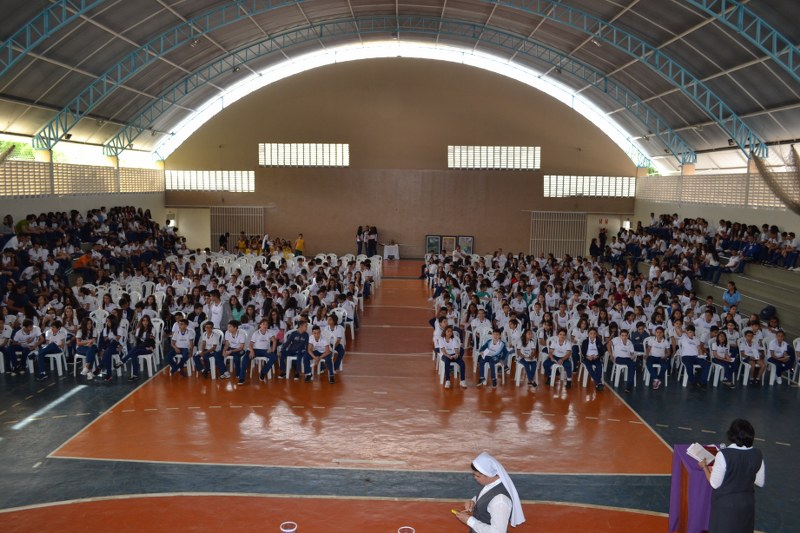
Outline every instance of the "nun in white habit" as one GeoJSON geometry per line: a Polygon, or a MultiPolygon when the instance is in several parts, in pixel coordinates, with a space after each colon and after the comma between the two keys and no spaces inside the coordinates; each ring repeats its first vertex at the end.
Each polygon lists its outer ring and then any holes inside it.
{"type": "Polygon", "coordinates": [[[473,476],[478,483],[483,486],[478,495],[466,503],[463,511],[457,513],[456,517],[470,528],[471,533],[507,533],[509,523],[514,528],[525,521],[518,493],[512,481],[504,468],[496,459],[486,452],[482,452],[472,463],[473,476]]]}

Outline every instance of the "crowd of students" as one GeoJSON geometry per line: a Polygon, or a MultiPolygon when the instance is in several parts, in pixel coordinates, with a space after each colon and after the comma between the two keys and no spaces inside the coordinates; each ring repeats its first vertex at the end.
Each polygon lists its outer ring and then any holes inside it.
{"type": "Polygon", "coordinates": [[[747,262],[756,262],[792,270],[798,269],[797,265],[800,254],[800,239],[791,231],[780,231],[775,225],[763,224],[760,229],[756,226],[722,220],[715,227],[702,218],[680,218],[677,214],[657,216],[652,212],[650,224],[645,227],[640,221],[633,230],[622,229],[608,241],[608,234],[604,231],[590,243],[590,255],[616,264],[626,262],[634,265],[640,261],[648,261],[659,268],[662,282],[690,284],[686,278],[697,277],[718,284],[722,273],[741,272],[747,262]]]}
{"type": "MultiPolygon", "coordinates": [[[[610,264],[602,256],[583,258],[534,257],[498,251],[489,256],[427,256],[423,275],[431,286],[435,316],[431,321],[435,356],[441,359],[444,388],[450,388],[454,367],[460,374],[462,388],[466,386],[463,356],[471,344],[473,358],[477,358],[477,386],[497,385],[497,372],[509,373],[515,363],[532,391],[538,384],[537,371],[543,371],[546,386],[559,375],[567,388],[571,388],[575,372],[582,367],[601,392],[608,372],[625,377],[625,391],[633,389],[638,371],[651,382],[653,389],[660,389],[670,375],[686,375],[687,383],[704,390],[713,371],[718,372],[723,384],[733,388],[741,374],[745,385],[760,386],[769,367],[774,367],[774,380],[780,384],[785,376],[797,378],[795,351],[774,317],[764,326],[758,316],[742,317],[738,312],[735,284],[730,283],[723,298],[725,304],[719,313],[712,296],[701,302],[691,289],[690,278],[681,271],[696,251],[667,248],[664,255],[679,272],[675,277],[666,276],[657,264],[651,266],[648,275],[640,274],[633,261],[610,257],[610,264]]],[[[706,246],[702,229],[679,223],[675,228],[689,235],[700,230],[694,245],[706,246]]],[[[640,228],[637,245],[652,243],[651,234],[640,228]]]]}
{"type": "Polygon", "coordinates": [[[158,226],[147,213],[128,208],[90,210],[87,214],[51,214],[29,217],[27,226],[14,225],[8,216],[5,223],[15,229],[6,239],[2,266],[0,296],[0,351],[6,368],[13,376],[24,375],[32,365],[38,380],[49,379],[49,359],[62,357],[69,363],[81,367],[82,377],[114,382],[116,371],[130,363],[129,381],[138,380],[142,361],[155,367],[162,356],[173,374],[186,375],[187,363],[204,376],[229,378],[228,361],[240,384],[245,384],[251,361],[259,362],[261,379],[280,367],[279,377],[299,378],[301,367],[307,381],[313,379],[313,370],[326,366],[331,384],[345,357],[345,325],[356,331],[359,301],[369,297],[379,266],[363,257],[318,256],[313,260],[284,253],[278,242],[270,259],[250,254],[232,254],[223,247],[215,254],[189,250],[173,228],[158,226]],[[134,242],[143,247],[141,253],[127,253],[134,242]],[[47,268],[51,260],[56,260],[56,267],[47,268]]]}

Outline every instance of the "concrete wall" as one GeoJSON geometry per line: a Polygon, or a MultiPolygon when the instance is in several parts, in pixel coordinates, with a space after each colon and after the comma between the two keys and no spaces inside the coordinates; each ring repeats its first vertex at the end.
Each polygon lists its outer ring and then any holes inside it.
{"type": "Polygon", "coordinates": [[[482,253],[496,249],[528,251],[530,234],[529,210],[559,210],[610,213],[632,213],[634,199],[546,199],[542,197],[543,174],[634,175],[635,168],[626,155],[595,126],[563,104],[516,81],[470,67],[433,61],[398,59],[357,61],[320,68],[276,83],[233,104],[190,137],[166,162],[167,169],[237,169],[257,171],[254,194],[187,192],[167,192],[166,201],[169,206],[268,205],[267,223],[270,234],[291,238],[303,231],[310,252],[329,251],[340,253],[355,250],[354,234],[358,225],[377,225],[382,241],[394,240],[405,245],[400,251],[404,257],[421,256],[425,234],[475,235],[476,250],[482,253]],[[263,142],[350,142],[351,166],[339,169],[257,168],[257,144],[263,142]],[[446,146],[457,145],[529,145],[542,147],[542,171],[456,171],[447,169],[446,146]]]}
{"type": "Polygon", "coordinates": [[[57,196],[33,198],[5,198],[0,201],[0,213],[13,215],[15,222],[29,214],[39,214],[43,212],[68,212],[75,209],[85,214],[86,210],[103,207],[130,206],[140,207],[144,210],[150,209],[153,220],[163,226],[165,219],[164,193],[127,193],[123,194],[101,194],[81,196],[57,196]]]}
{"type": "Polygon", "coordinates": [[[649,224],[651,211],[656,214],[676,213],[680,216],[692,218],[701,217],[707,220],[711,224],[716,227],[720,219],[730,220],[734,222],[742,222],[759,226],[765,223],[778,226],[782,231],[800,231],[800,216],[787,210],[730,208],[724,205],[661,203],[640,200],[636,199],[632,225],[636,227],[636,221],[642,221],[644,225],[649,224]]]}
{"type": "Polygon", "coordinates": [[[188,247],[194,249],[198,248],[203,249],[211,247],[210,234],[211,230],[210,223],[210,208],[180,208],[166,207],[166,214],[167,218],[175,219],[179,235],[186,237],[188,247]]]}

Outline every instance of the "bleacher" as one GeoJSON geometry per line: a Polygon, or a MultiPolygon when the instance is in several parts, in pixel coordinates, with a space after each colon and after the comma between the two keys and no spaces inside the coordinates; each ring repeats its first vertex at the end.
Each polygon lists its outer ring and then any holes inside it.
{"type": "Polygon", "coordinates": [[[713,296],[716,303],[722,303],[722,293],[726,288],[728,281],[733,281],[741,294],[740,312],[747,315],[758,313],[768,305],[774,305],[781,325],[790,339],[800,337],[800,273],[761,265],[753,263],[748,263],[741,274],[722,274],[718,285],[714,285],[709,282],[698,279],[694,280],[694,286],[698,296],[704,298],[709,295],[713,296]]]}

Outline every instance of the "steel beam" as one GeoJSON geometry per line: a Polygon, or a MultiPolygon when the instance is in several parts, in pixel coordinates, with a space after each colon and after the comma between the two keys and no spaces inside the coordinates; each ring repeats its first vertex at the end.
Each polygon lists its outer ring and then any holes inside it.
{"type": "Polygon", "coordinates": [[[663,52],[639,37],[618,27],[601,18],[555,0],[480,0],[484,2],[542,17],[557,23],[593,36],[597,40],[603,41],[630,55],[656,72],[679,89],[725,131],[749,158],[750,151],[763,158],[768,156],[768,145],[717,95],[707,86],[690,72],[663,52]]]}
{"type": "Polygon", "coordinates": [[[691,5],[712,16],[718,21],[736,31],[768,56],[791,76],[796,82],[800,83],[800,49],[748,7],[737,0],[685,0],[691,5]]]}
{"type": "Polygon", "coordinates": [[[9,37],[0,46],[0,79],[26,55],[56,32],[94,8],[105,2],[105,0],[58,0],[45,8],[9,37]]]}
{"type": "MultiPolygon", "coordinates": [[[[377,16],[326,22],[283,33],[235,51],[200,68],[190,75],[175,83],[135,116],[130,123],[105,144],[104,150],[107,155],[118,155],[140,135],[147,130],[173,105],[194,90],[245,62],[316,39],[352,35],[385,34],[389,36],[399,28],[403,33],[452,37],[506,50],[559,67],[563,73],[579,78],[622,105],[662,142],[681,164],[696,162],[696,154],[683,139],[672,131],[666,121],[631,92],[596,69],[532,39],[480,24],[457,20],[410,16],[377,16]]],[[[638,164],[646,164],[643,154],[635,154],[638,164]]]]}
{"type": "Polygon", "coordinates": [[[289,6],[296,5],[306,0],[238,0],[234,2],[225,2],[167,30],[124,57],[85,88],[33,137],[33,145],[35,149],[50,150],[86,115],[123,83],[166,54],[211,32],[252,16],[289,6]]]}

